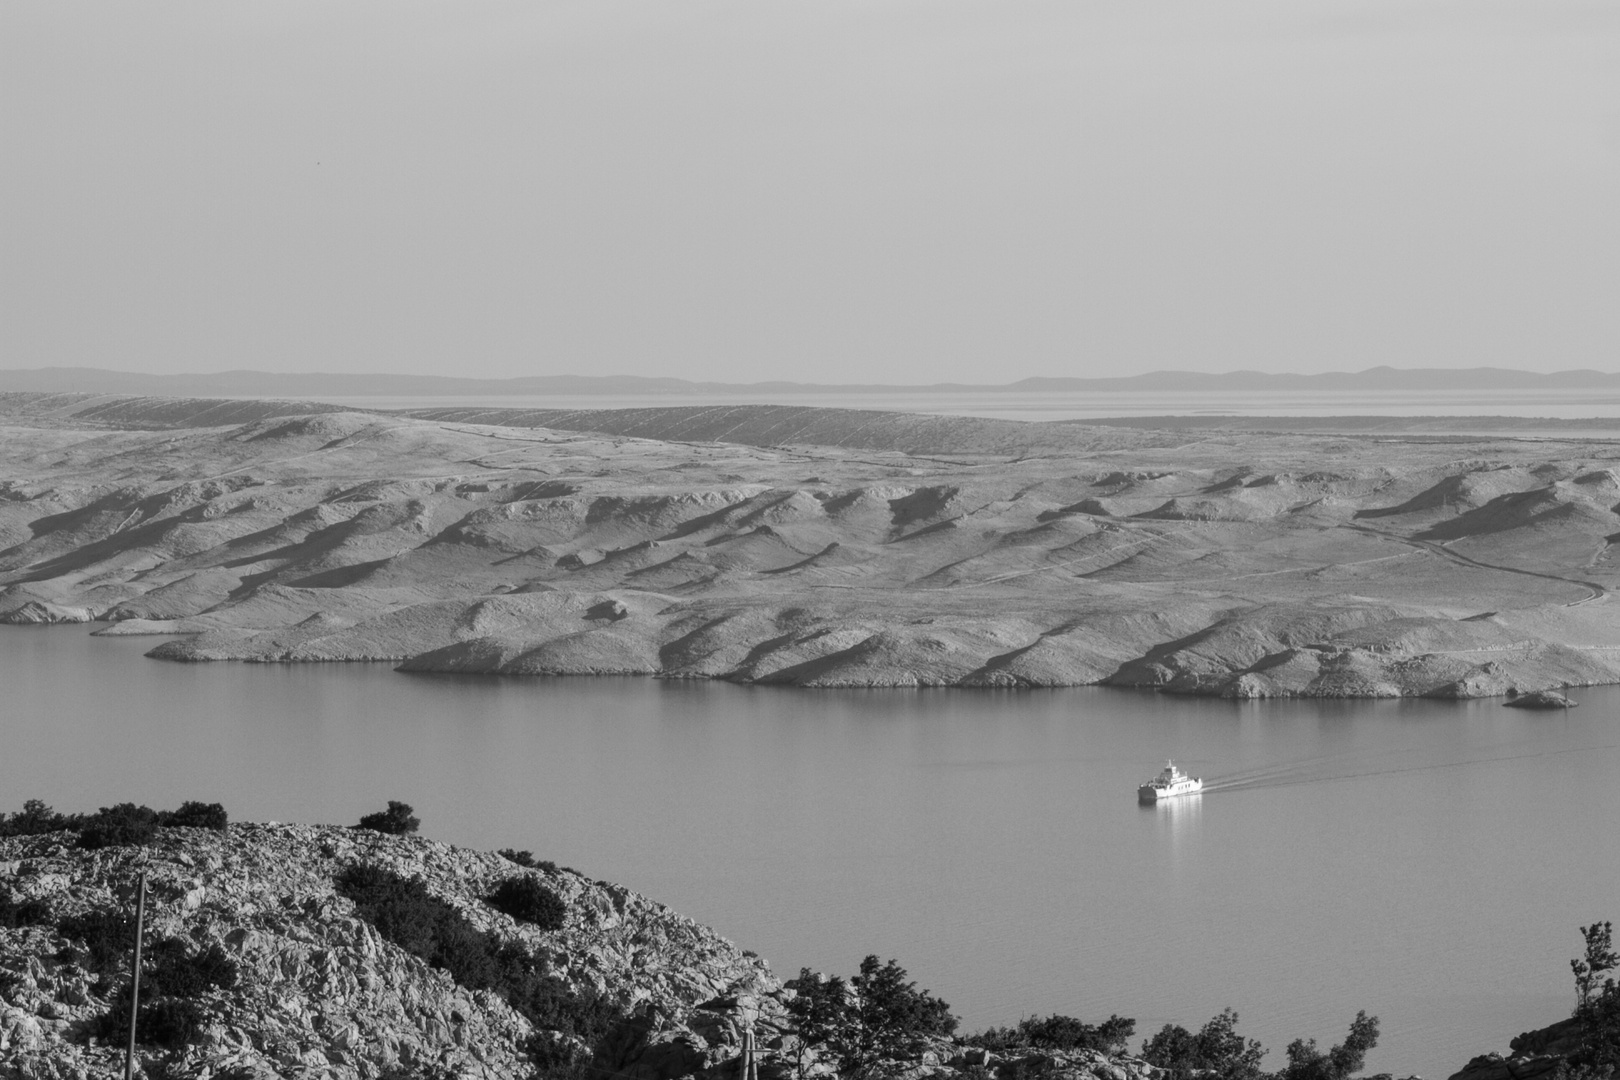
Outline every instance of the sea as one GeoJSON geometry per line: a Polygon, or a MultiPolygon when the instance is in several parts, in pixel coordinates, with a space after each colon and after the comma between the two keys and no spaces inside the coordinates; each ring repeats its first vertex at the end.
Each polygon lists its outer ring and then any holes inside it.
{"type": "Polygon", "coordinates": [[[1440,393],[1405,391],[1323,393],[1318,391],[1062,392],[935,392],[921,389],[886,393],[757,391],[731,394],[560,395],[412,396],[322,396],[315,399],[362,408],[397,409],[452,407],[560,409],[572,410],[769,404],[900,411],[1032,421],[1055,421],[1142,416],[1252,416],[1307,417],[1336,416],[1532,417],[1561,420],[1620,418],[1620,389],[1483,390],[1455,389],[1440,393]]]}
{"type": "Polygon", "coordinates": [[[974,1029],[1057,1012],[1096,1022],[1114,1013],[1135,1019],[1138,1039],[1171,1022],[1194,1028],[1228,1006],[1279,1068],[1289,1040],[1338,1041],[1359,1009],[1379,1017],[1382,1033],[1368,1070],[1443,1078],[1522,1031],[1566,1017],[1575,999],[1568,961],[1581,950],[1580,926],[1620,915],[1620,687],[1583,690],[1572,712],[1526,712],[1486,701],[1220,701],[1116,689],[815,691],[652,679],[446,677],[399,674],[386,664],[177,664],[144,658],[155,639],[93,638],[87,626],[0,627],[0,684],[6,690],[0,809],[32,797],[71,811],[131,800],[166,809],[189,799],[223,802],[234,819],[350,823],[394,798],[413,805],[429,838],[480,848],[515,847],[652,896],[765,956],[784,978],[807,968],[848,975],[866,954],[895,959],[974,1029]],[[1159,806],[1138,806],[1134,789],[1169,759],[1207,782],[1205,794],[1159,806]]]}

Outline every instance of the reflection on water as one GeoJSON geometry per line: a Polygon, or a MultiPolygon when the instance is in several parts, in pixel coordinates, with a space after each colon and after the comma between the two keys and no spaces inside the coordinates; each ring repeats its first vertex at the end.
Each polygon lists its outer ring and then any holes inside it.
{"type": "Polygon", "coordinates": [[[1172,836],[1185,834],[1192,825],[1199,819],[1202,809],[1202,793],[1192,793],[1174,798],[1159,800],[1150,804],[1140,804],[1143,810],[1154,813],[1156,818],[1165,828],[1169,829],[1172,836]]]}
{"type": "Polygon", "coordinates": [[[1143,813],[1152,815],[1157,839],[1162,848],[1167,850],[1172,867],[1179,868],[1188,847],[1197,843],[1199,826],[1202,814],[1203,794],[1199,792],[1168,799],[1159,800],[1150,804],[1139,804],[1143,813]]]}
{"type": "Polygon", "coordinates": [[[1620,915],[1620,830],[1576,827],[1620,817],[1620,758],[1610,729],[1620,690],[1586,690],[1582,709],[1549,717],[1484,702],[1226,702],[1093,689],[1013,693],[941,691],[812,692],[634,679],[411,678],[379,665],[174,665],[141,659],[150,641],[88,638],[83,628],[0,628],[0,795],[7,810],[34,796],[67,810],[131,800],[171,807],[186,799],[224,802],[236,818],[349,822],[395,798],[414,804],[429,837],[484,848],[513,846],[648,893],[767,956],[780,973],[806,966],[848,974],[867,952],[895,958],[953,1005],[969,1030],[1038,1013],[1133,1016],[1144,1034],[1172,1021],[1194,1028],[1228,1005],[1241,1012],[1243,1033],[1272,1047],[1271,1068],[1295,1036],[1337,1042],[1358,1008],[1381,1017],[1383,1034],[1368,1070],[1445,1076],[1519,1032],[1568,1013],[1568,959],[1579,951],[1578,926],[1620,915]],[[1169,756],[1205,780],[1233,778],[1231,787],[1141,808],[1135,788],[1169,756]]]}

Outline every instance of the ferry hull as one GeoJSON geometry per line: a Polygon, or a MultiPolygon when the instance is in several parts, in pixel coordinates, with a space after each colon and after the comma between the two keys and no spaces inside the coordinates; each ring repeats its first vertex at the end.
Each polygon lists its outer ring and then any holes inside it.
{"type": "Polygon", "coordinates": [[[1150,804],[1165,800],[1201,793],[1203,785],[1201,781],[1193,781],[1188,783],[1177,784],[1167,788],[1158,788],[1151,784],[1145,784],[1139,787],[1138,792],[1139,803],[1150,804]]]}

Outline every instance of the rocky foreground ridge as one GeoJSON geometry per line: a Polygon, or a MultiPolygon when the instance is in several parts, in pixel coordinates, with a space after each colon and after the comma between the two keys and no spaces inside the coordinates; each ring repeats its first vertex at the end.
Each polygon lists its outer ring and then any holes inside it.
{"type": "MultiPolygon", "coordinates": [[[[161,963],[145,991],[193,1016],[193,1030],[176,1035],[172,1017],[142,1018],[143,1029],[165,1045],[143,1044],[139,1057],[144,1076],[258,1080],[562,1076],[662,1080],[688,1076],[724,1080],[738,1076],[745,1031],[756,1039],[755,1072],[763,1079],[830,1075],[834,1068],[800,1040],[786,1010],[794,996],[759,959],[692,921],[622,887],[544,864],[532,866],[419,838],[335,827],[270,824],[161,829],[150,846],[82,850],[71,832],[0,839],[0,1077],[57,1080],[122,1075],[122,1042],[108,1033],[127,975],[127,958],[113,943],[128,911],[139,867],[150,873],[147,948],[161,963]],[[389,880],[412,881],[454,912],[469,940],[495,941],[504,957],[535,965],[526,1006],[506,991],[473,988],[396,943],[421,930],[367,917],[341,884],[358,867],[389,880]],[[490,891],[515,877],[536,880],[564,901],[560,927],[542,930],[491,907],[490,891]],[[160,972],[176,956],[190,961],[190,982],[160,972]],[[578,1034],[591,1024],[600,1035],[587,1047],[578,1034]]],[[[879,1071],[912,1080],[1020,1075],[1027,1065],[1059,1080],[1154,1080],[1159,1071],[1138,1059],[1090,1050],[995,1055],[935,1037],[879,1071]]]]}
{"type": "Polygon", "coordinates": [[[99,634],[174,635],[151,655],[184,661],[387,662],[412,672],[517,675],[629,674],[816,687],[925,686],[1000,688],[1102,684],[1224,697],[1484,697],[1620,681],[1619,446],[1602,441],[1138,431],[779,406],[567,412],[430,410],[411,417],[296,404],[13,395],[0,400],[0,623],[108,622],[99,634]]]}
{"type": "MultiPolygon", "coordinates": [[[[827,1039],[824,1013],[802,1007],[842,981],[785,984],[754,954],[631,890],[513,852],[494,854],[368,829],[269,823],[155,829],[144,846],[87,846],[83,829],[0,838],[0,1080],[85,1080],[122,1075],[135,883],[143,870],[148,882],[138,1076],[195,1080],[433,1080],[549,1077],[568,1080],[1125,1080],[1348,1080],[1377,1031],[1356,1051],[1308,1052],[1278,1075],[1257,1069],[1264,1050],[1234,1033],[1235,1014],[1223,1013],[1196,1035],[1167,1027],[1144,1046],[1143,1054],[1170,1053],[1181,1063],[1162,1068],[1122,1051],[1134,1022],[1114,1017],[1096,1029],[1106,1050],[1073,1044],[1077,1020],[1056,1016],[1019,1025],[1070,1036],[1062,1049],[1003,1027],[963,1039],[934,1031],[896,1041],[854,1070],[827,1039]],[[515,884],[552,899],[542,919],[498,899],[515,884]],[[428,907],[377,905],[384,896],[426,898],[428,907]],[[1214,1069],[1187,1068],[1197,1053],[1219,1053],[1214,1069]],[[481,961],[467,964],[469,945],[487,950],[481,961]]],[[[1510,1053],[1476,1057],[1450,1080],[1527,1080],[1583,1058],[1581,1021],[1569,1020],[1512,1039],[1510,1053]]],[[[902,1010],[947,1014],[948,1005],[910,988],[902,1010]]]]}

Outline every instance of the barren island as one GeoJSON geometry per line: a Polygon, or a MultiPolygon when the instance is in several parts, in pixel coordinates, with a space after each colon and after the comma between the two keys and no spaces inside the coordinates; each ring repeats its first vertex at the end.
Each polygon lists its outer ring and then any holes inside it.
{"type": "Polygon", "coordinates": [[[387,661],[406,671],[531,675],[631,674],[818,687],[1046,687],[1099,684],[1224,697],[1480,697],[1620,681],[1620,611],[1611,600],[1620,527],[1620,445],[1602,439],[1257,430],[1254,423],[1168,427],[1009,421],[789,405],[581,411],[450,408],[362,412],[325,404],[14,393],[0,397],[0,620],[13,623],[106,622],[96,634],[165,636],[149,655],[171,661],[387,661]]]}

